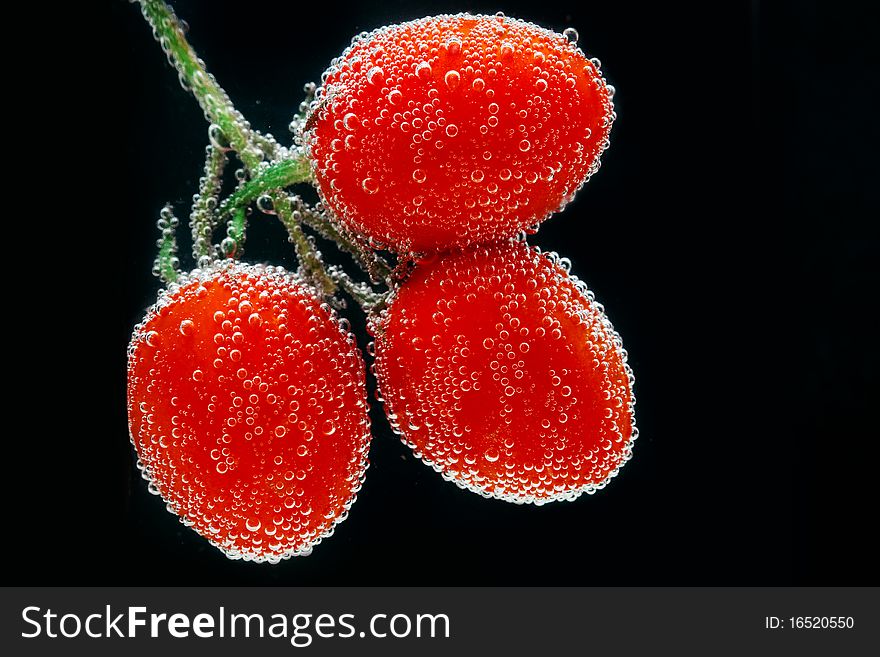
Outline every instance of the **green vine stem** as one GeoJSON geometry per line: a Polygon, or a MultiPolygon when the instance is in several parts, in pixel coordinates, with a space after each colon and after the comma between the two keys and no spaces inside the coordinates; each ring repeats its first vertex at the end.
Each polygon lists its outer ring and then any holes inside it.
{"type": "Polygon", "coordinates": [[[329,276],[324,268],[319,255],[314,245],[302,230],[300,223],[294,219],[294,211],[290,196],[282,192],[273,192],[270,197],[274,211],[288,232],[303,270],[303,275],[327,295],[335,294],[337,287],[335,281],[329,276]]]}
{"type": "MultiPolygon", "coordinates": [[[[333,268],[332,274],[326,269],[312,239],[303,233],[300,222],[304,222],[352,256],[374,281],[390,284],[393,269],[376,254],[360,245],[332,223],[326,215],[301,205],[295,209],[289,195],[279,191],[294,184],[311,181],[311,171],[307,159],[301,151],[289,151],[278,144],[271,135],[263,135],[252,129],[188,42],[180,22],[169,5],[161,0],[139,0],[143,15],[152,27],[154,36],[178,73],[182,84],[193,93],[211,125],[209,129],[210,141],[204,175],[191,214],[194,243],[193,254],[200,263],[211,256],[210,234],[218,222],[229,216],[228,236],[221,244],[221,252],[230,258],[240,255],[245,233],[248,205],[265,197],[270,198],[275,212],[287,229],[296,251],[304,275],[326,294],[333,295],[340,284],[365,308],[374,306],[380,296],[367,286],[354,282],[340,268],[333,268]],[[227,144],[238,156],[250,177],[213,212],[216,207],[227,144]]],[[[173,244],[162,242],[159,261],[170,263],[173,244]]],[[[164,277],[169,267],[160,265],[164,277]]]]}
{"type": "MultiPolygon", "coordinates": [[[[274,141],[253,132],[245,119],[234,107],[227,94],[208,71],[186,39],[180,22],[169,5],[160,0],[140,0],[143,15],[151,25],[158,41],[187,88],[192,91],[209,121],[217,125],[223,137],[237,154],[255,183],[265,173],[263,165],[264,150],[274,150],[274,141]]],[[[311,278],[327,277],[314,246],[305,239],[298,247],[301,265],[308,270],[311,278]]],[[[288,174],[296,171],[303,181],[308,178],[308,165],[301,156],[292,160],[280,170],[288,174]]],[[[243,236],[244,211],[235,211],[229,237],[243,236]]],[[[234,255],[241,248],[233,247],[227,255],[234,255]]],[[[242,188],[251,190],[246,183],[242,188]]]]}
{"type": "Polygon", "coordinates": [[[225,138],[252,175],[258,171],[263,157],[261,150],[254,146],[254,137],[246,120],[233,106],[229,97],[206,68],[186,39],[183,28],[170,6],[160,0],[140,0],[143,15],[153,28],[154,35],[171,63],[178,72],[182,82],[195,96],[209,122],[216,123],[225,138]]]}
{"type": "Polygon", "coordinates": [[[270,134],[264,135],[257,131],[253,131],[252,134],[256,145],[263,153],[266,157],[272,160],[280,159],[285,150],[278,144],[270,134]]]}
{"type": "Polygon", "coordinates": [[[365,283],[356,282],[347,275],[345,271],[338,267],[332,265],[327,268],[328,276],[347,292],[366,312],[379,309],[388,299],[388,293],[377,293],[365,283]]]}
{"type": "Polygon", "coordinates": [[[165,205],[161,211],[158,224],[162,234],[158,241],[159,251],[154,263],[154,271],[166,285],[178,281],[178,268],[176,230],[179,221],[174,215],[170,205],[165,205]]]}
{"type": "Polygon", "coordinates": [[[230,219],[227,230],[227,236],[220,244],[222,254],[226,257],[233,258],[239,257],[243,250],[247,221],[247,216],[248,212],[247,208],[242,207],[235,211],[230,219]]]}
{"type": "Polygon", "coordinates": [[[255,201],[262,195],[274,190],[281,189],[297,183],[307,181],[311,175],[309,164],[305,157],[282,160],[265,168],[255,177],[245,182],[231,195],[224,201],[220,208],[221,217],[228,213],[233,213],[255,201]]]}
{"type": "Polygon", "coordinates": [[[216,225],[215,213],[221,188],[221,178],[228,159],[222,150],[210,145],[206,147],[206,158],[204,174],[199,183],[199,193],[194,197],[190,220],[193,242],[193,257],[200,266],[206,265],[214,256],[211,240],[211,236],[216,225]]]}
{"type": "MultiPolygon", "coordinates": [[[[233,214],[271,191],[278,190],[310,179],[311,173],[309,165],[305,158],[297,159],[292,158],[275,163],[263,169],[259,176],[246,182],[223,202],[220,208],[220,215],[233,214]]],[[[326,215],[298,202],[293,217],[297,222],[301,221],[327,239],[335,242],[340,249],[352,256],[360,267],[370,275],[373,280],[388,283],[393,269],[379,256],[359,247],[355,240],[336,227],[326,215]]]]}
{"type": "Polygon", "coordinates": [[[325,214],[302,203],[297,196],[297,207],[295,211],[294,218],[308,226],[324,238],[336,243],[337,247],[351,256],[362,270],[368,274],[373,282],[381,282],[390,287],[393,270],[391,266],[377,254],[365,247],[361,247],[357,240],[341,229],[325,214]]]}

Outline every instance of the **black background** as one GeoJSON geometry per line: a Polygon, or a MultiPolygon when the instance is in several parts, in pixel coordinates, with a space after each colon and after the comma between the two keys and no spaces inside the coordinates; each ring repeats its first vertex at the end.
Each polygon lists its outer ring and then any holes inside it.
{"type": "MultiPolygon", "coordinates": [[[[155,248],[157,212],[169,200],[184,218],[201,170],[207,128],[195,101],[180,86],[135,6],[113,0],[95,18],[62,28],[74,44],[53,58],[59,101],[47,126],[55,155],[67,158],[48,201],[30,204],[42,219],[26,227],[42,235],[27,274],[40,291],[6,317],[29,357],[10,403],[30,405],[29,421],[8,430],[24,454],[9,461],[12,565],[5,578],[16,584],[682,585],[877,584],[877,568],[869,566],[870,529],[876,517],[869,451],[878,434],[870,414],[877,390],[877,217],[876,164],[867,145],[876,137],[877,74],[867,66],[870,21],[838,3],[696,3],[536,2],[382,3],[176,2],[177,13],[191,24],[190,41],[251,123],[287,142],[287,122],[302,98],[302,84],[314,80],[357,32],[442,11],[498,11],[559,30],[575,26],[586,54],[601,58],[619,116],[600,171],[565,212],[545,223],[532,242],[571,258],[574,272],[593,288],[624,340],[636,378],[638,442],[621,475],[597,495],[540,508],[514,506],[461,491],[412,457],[375,408],[368,479],[346,522],[311,555],[274,566],[230,561],[165,511],[135,471],[125,415],[125,346],[160,285],[150,274],[155,248]]],[[[245,258],[293,265],[281,228],[265,221],[253,222],[245,258]]],[[[358,310],[350,311],[356,329],[364,324],[358,310]]]]}

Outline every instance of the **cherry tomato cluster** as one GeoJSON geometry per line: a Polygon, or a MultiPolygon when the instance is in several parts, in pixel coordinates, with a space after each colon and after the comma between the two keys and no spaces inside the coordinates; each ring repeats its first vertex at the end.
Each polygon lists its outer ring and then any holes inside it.
{"type": "MultiPolygon", "coordinates": [[[[399,258],[393,285],[382,301],[369,308],[370,356],[390,425],[426,464],[463,488],[508,502],[540,504],[573,499],[602,488],[629,458],[635,437],[633,379],[621,341],[588,287],[568,272],[568,261],[526,244],[525,233],[562,207],[597,169],[613,122],[612,88],[603,80],[597,61],[584,57],[571,30],[561,35],[509,17],[460,14],[425,18],[360,35],[325,73],[300,134],[322,202],[340,228],[370,248],[390,250],[399,258]]],[[[130,431],[145,478],[180,519],[233,558],[270,562],[310,552],[347,514],[364,480],[370,441],[365,365],[355,337],[318,289],[277,267],[244,264],[227,258],[195,270],[168,287],[135,330],[128,352],[128,403],[130,431]]]]}

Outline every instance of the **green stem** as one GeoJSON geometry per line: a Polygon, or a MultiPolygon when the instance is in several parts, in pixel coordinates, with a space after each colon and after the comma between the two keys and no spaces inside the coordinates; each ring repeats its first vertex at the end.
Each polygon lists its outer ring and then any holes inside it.
{"type": "Polygon", "coordinates": [[[154,273],[167,285],[177,281],[178,276],[176,255],[177,249],[176,231],[178,224],[178,220],[173,214],[171,206],[166,204],[160,213],[159,225],[161,232],[159,243],[159,251],[154,263],[154,273]]]}
{"type": "Polygon", "coordinates": [[[206,69],[204,64],[187,41],[179,21],[170,6],[160,0],[140,0],[143,15],[153,28],[155,36],[184,83],[194,94],[209,121],[217,124],[224,136],[250,172],[254,174],[263,158],[260,149],[254,145],[253,133],[244,117],[235,109],[226,93],[206,69]]]}
{"type": "Polygon", "coordinates": [[[356,240],[338,228],[326,215],[306,206],[299,208],[301,220],[323,237],[336,243],[341,250],[348,253],[362,269],[368,273],[372,280],[390,285],[390,280],[393,270],[378,254],[362,248],[357,244],[356,240]]]}
{"type": "MultiPolygon", "coordinates": [[[[335,279],[345,280],[328,273],[312,240],[303,233],[299,221],[305,221],[323,235],[336,242],[342,250],[349,252],[374,280],[389,283],[392,270],[378,255],[362,248],[321,213],[304,208],[295,213],[290,197],[280,190],[293,184],[310,180],[311,174],[308,161],[302,153],[295,151],[293,158],[271,138],[252,130],[249,125],[188,42],[180,23],[170,6],[161,0],[139,0],[143,14],[152,27],[156,38],[179,75],[182,82],[195,96],[207,118],[221,133],[213,135],[212,140],[224,146],[213,149],[221,154],[226,142],[237,154],[251,178],[226,200],[216,214],[201,206],[194,208],[194,216],[198,215],[193,228],[202,231],[213,226],[225,215],[232,215],[227,235],[234,245],[225,240],[220,249],[231,257],[240,256],[246,223],[246,207],[265,193],[272,199],[276,213],[288,230],[305,276],[330,296],[338,289],[335,279]],[[264,163],[266,158],[280,160],[270,165],[264,163]]],[[[212,199],[219,190],[219,174],[212,178],[209,171],[220,170],[220,165],[209,152],[209,161],[206,165],[206,191],[199,196],[212,199]]],[[[353,288],[360,303],[373,304],[376,300],[353,288]]],[[[197,257],[209,256],[204,245],[200,245],[194,253],[197,257]]]]}
{"type": "Polygon", "coordinates": [[[306,157],[288,159],[277,162],[262,170],[260,174],[246,182],[223,202],[220,209],[221,216],[228,213],[232,213],[256,200],[262,195],[268,192],[284,188],[297,183],[307,181],[311,176],[310,167],[306,157]]]}
{"type": "Polygon", "coordinates": [[[254,142],[268,159],[273,160],[281,159],[282,154],[284,150],[271,135],[264,135],[257,131],[253,131],[254,142]]]}
{"type": "Polygon", "coordinates": [[[361,307],[367,313],[387,300],[387,293],[377,293],[368,284],[354,281],[345,271],[338,267],[330,265],[327,269],[328,275],[354,299],[361,307]]]}
{"type": "Polygon", "coordinates": [[[234,212],[230,220],[227,230],[227,238],[221,241],[221,251],[225,257],[233,258],[240,257],[243,249],[247,222],[247,207],[240,207],[234,212]]]}
{"type": "Polygon", "coordinates": [[[329,296],[335,293],[337,288],[336,283],[328,274],[313,243],[304,233],[300,224],[294,217],[294,209],[290,196],[282,192],[275,192],[270,195],[272,200],[274,211],[287,230],[306,277],[324,293],[329,296]]]}
{"type": "MultiPolygon", "coordinates": [[[[236,110],[228,96],[210,73],[187,41],[179,21],[170,6],[160,0],[140,0],[143,14],[154,29],[154,33],[162,48],[185,83],[196,97],[208,120],[216,124],[231,147],[238,155],[251,177],[251,183],[259,181],[262,173],[263,148],[272,148],[272,143],[265,137],[256,135],[242,115],[236,110]]],[[[312,279],[317,281],[326,280],[335,292],[335,286],[324,270],[314,246],[303,234],[303,239],[295,242],[300,263],[312,279]]],[[[303,180],[308,167],[305,158],[293,158],[289,164],[275,171],[294,173],[303,180]]],[[[230,232],[243,234],[243,227],[239,230],[238,221],[243,215],[237,208],[230,232]]],[[[241,191],[244,197],[260,187],[260,183],[250,188],[246,182],[241,191]]],[[[231,251],[240,255],[240,246],[231,251]]],[[[321,285],[322,289],[327,289],[328,285],[321,285]]]]}
{"type": "Polygon", "coordinates": [[[171,262],[176,252],[176,247],[175,240],[163,236],[162,242],[157,260],[159,269],[159,274],[160,278],[166,285],[177,281],[178,273],[171,262]]]}
{"type": "Polygon", "coordinates": [[[209,145],[206,149],[206,159],[204,171],[204,175],[200,181],[198,196],[194,201],[190,217],[190,221],[193,241],[193,256],[199,266],[203,266],[205,260],[213,259],[215,255],[211,243],[211,236],[216,223],[216,217],[215,212],[221,187],[221,178],[226,164],[228,160],[222,150],[209,145]]]}
{"type": "MultiPolygon", "coordinates": [[[[264,168],[258,176],[246,182],[223,202],[220,209],[221,216],[235,212],[255,201],[262,195],[311,179],[311,170],[307,159],[302,156],[281,161],[264,168]]],[[[361,267],[370,274],[373,279],[387,282],[392,272],[392,268],[376,254],[361,249],[353,239],[344,233],[325,215],[297,202],[292,210],[298,214],[292,216],[294,221],[302,221],[326,238],[336,243],[341,250],[350,254],[361,267]]]]}

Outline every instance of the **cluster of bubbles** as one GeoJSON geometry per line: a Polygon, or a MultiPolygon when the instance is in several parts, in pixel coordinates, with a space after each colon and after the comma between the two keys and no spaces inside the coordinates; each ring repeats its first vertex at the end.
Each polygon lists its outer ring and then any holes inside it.
{"type": "Polygon", "coordinates": [[[395,295],[385,311],[373,319],[375,370],[391,424],[422,460],[459,486],[483,495],[517,503],[543,504],[552,501],[571,500],[604,487],[630,457],[635,437],[633,377],[620,339],[587,286],[566,271],[569,263],[554,254],[545,255],[518,241],[490,247],[478,247],[421,262],[395,295]]]}
{"type": "Polygon", "coordinates": [[[597,59],[589,60],[577,46],[577,33],[569,28],[563,35],[503,15],[479,16],[460,14],[427,18],[360,34],[324,74],[306,122],[306,143],[324,203],[348,228],[400,251],[425,251],[508,237],[562,209],[599,166],[599,155],[608,145],[608,134],[614,118],[612,103],[613,89],[604,82],[597,59]]]}
{"type": "Polygon", "coordinates": [[[152,491],[162,496],[171,511],[233,559],[276,562],[287,557],[307,554],[345,518],[364,480],[370,437],[363,359],[347,324],[312,289],[280,268],[224,261],[190,273],[164,292],[135,330],[128,352],[129,372],[128,407],[131,438],[152,491]]]}
{"type": "Polygon", "coordinates": [[[180,261],[177,255],[177,249],[175,233],[179,225],[179,219],[175,216],[170,205],[166,205],[161,209],[157,225],[161,235],[156,244],[158,251],[152,267],[152,273],[156,276],[162,276],[164,270],[168,268],[175,270],[179,268],[180,261]]]}

